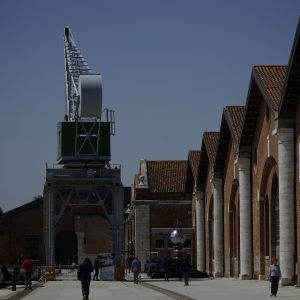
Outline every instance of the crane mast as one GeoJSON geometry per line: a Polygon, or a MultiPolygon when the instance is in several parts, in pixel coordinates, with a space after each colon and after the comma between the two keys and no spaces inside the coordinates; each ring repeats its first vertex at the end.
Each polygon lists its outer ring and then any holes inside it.
{"type": "Polygon", "coordinates": [[[78,117],[79,97],[79,93],[78,89],[79,85],[79,79],[80,75],[86,74],[90,74],[93,72],[89,66],[79,50],[74,40],[73,36],[69,27],[65,27],[64,32],[64,47],[65,69],[65,74],[66,96],[66,114],[69,120],[74,121],[78,117]]]}

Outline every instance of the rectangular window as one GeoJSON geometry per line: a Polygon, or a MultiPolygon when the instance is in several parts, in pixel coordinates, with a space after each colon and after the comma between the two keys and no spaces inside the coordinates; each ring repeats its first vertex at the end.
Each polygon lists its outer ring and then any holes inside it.
{"type": "Polygon", "coordinates": [[[156,248],[164,248],[165,242],[164,244],[164,240],[158,239],[160,240],[156,240],[155,245],[156,248]]]}

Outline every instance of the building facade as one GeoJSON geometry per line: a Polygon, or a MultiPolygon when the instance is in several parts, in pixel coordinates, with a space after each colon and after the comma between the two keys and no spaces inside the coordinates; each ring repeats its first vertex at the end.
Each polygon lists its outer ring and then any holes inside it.
{"type": "MultiPolygon", "coordinates": [[[[68,265],[74,262],[78,264],[86,255],[92,259],[100,253],[113,253],[113,245],[112,226],[103,210],[106,210],[110,216],[113,209],[111,201],[107,196],[105,205],[88,205],[88,201],[80,206],[80,200],[78,196],[70,197],[70,202],[77,205],[72,206],[67,204],[63,200],[69,194],[68,190],[60,190],[60,196],[56,194],[54,209],[57,222],[54,227],[54,244],[53,248],[54,260],[54,264],[68,265]]],[[[20,262],[26,257],[31,257],[34,261],[36,265],[47,265],[45,246],[45,233],[43,229],[44,223],[44,199],[41,197],[24,205],[4,213],[0,217],[0,264],[13,265],[20,262]]],[[[130,187],[124,187],[124,204],[127,205],[130,201],[130,187]]]]}
{"type": "MultiPolygon", "coordinates": [[[[300,79],[300,58],[299,23],[298,25],[289,61],[288,66],[254,66],[252,72],[245,107],[225,107],[223,114],[219,133],[204,133],[202,143],[199,167],[199,188],[205,200],[205,220],[204,224],[206,235],[205,241],[206,251],[196,258],[200,263],[205,260],[206,271],[215,276],[233,276],[242,279],[267,279],[271,257],[278,257],[282,272],[282,285],[290,284],[294,281],[296,273],[296,264],[300,262],[299,226],[299,176],[299,121],[300,79]]],[[[203,216],[199,215],[199,224],[203,224],[203,216]]],[[[204,230],[198,225],[195,230],[204,230]]]]}
{"type": "Polygon", "coordinates": [[[129,256],[138,256],[141,261],[143,266],[151,255],[155,254],[159,260],[163,260],[166,255],[173,253],[173,245],[170,240],[170,235],[173,230],[179,226],[182,228],[186,239],[183,245],[183,250],[186,255],[190,257],[192,264],[193,262],[194,234],[192,224],[192,202],[193,182],[192,168],[188,161],[159,161],[141,160],[138,174],[135,176],[135,180],[132,189],[132,195],[131,202],[128,208],[128,213],[125,232],[127,232],[126,243],[125,248],[128,249],[129,256]]]}

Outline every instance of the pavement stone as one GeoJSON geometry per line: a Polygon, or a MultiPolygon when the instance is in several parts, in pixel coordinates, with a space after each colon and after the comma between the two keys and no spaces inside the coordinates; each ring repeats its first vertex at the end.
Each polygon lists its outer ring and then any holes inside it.
{"type": "MultiPolygon", "coordinates": [[[[203,300],[241,300],[251,300],[255,299],[260,300],[271,299],[270,294],[270,283],[266,281],[250,280],[242,280],[230,278],[225,278],[211,279],[207,278],[203,279],[191,279],[188,286],[184,286],[184,282],[177,279],[171,279],[169,282],[162,279],[150,279],[144,274],[142,274],[141,284],[133,284],[131,274],[126,274],[126,281],[92,281],[91,285],[90,300],[115,300],[119,299],[126,300],[148,300],[152,299],[156,300],[169,299],[188,300],[192,299],[203,300]]],[[[52,300],[56,299],[63,300],[71,300],[82,299],[80,282],[75,280],[58,280],[54,281],[49,281],[42,285],[35,286],[32,291],[24,291],[24,287],[17,287],[17,291],[13,292],[8,289],[0,289],[0,300],[8,299],[13,300],[21,299],[28,300],[52,300]]],[[[293,286],[279,287],[277,299],[296,300],[300,299],[300,289],[293,286]]]]}

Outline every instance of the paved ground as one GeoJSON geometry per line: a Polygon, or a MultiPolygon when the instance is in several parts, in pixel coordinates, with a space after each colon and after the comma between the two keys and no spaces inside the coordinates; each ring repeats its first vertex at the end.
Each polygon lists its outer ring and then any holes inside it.
{"type": "MultiPolygon", "coordinates": [[[[235,300],[239,299],[247,300],[254,299],[259,300],[270,299],[270,284],[265,281],[255,281],[257,280],[242,281],[234,279],[192,279],[189,286],[184,286],[183,281],[173,280],[167,282],[163,280],[159,279],[154,280],[143,277],[141,284],[136,285],[129,281],[116,282],[106,281],[92,281],[91,288],[90,300],[114,300],[118,299],[127,300],[148,300],[173,299],[188,300],[192,299],[207,300],[235,300]]],[[[50,300],[54,299],[65,300],[82,300],[81,293],[80,282],[73,280],[65,281],[50,281],[43,285],[40,284],[31,291],[24,291],[24,287],[18,287],[16,292],[6,289],[0,289],[0,300],[6,299],[15,300],[19,299],[30,300],[50,300]]],[[[284,299],[289,300],[300,299],[300,289],[293,286],[279,288],[277,299],[284,299]]],[[[132,278],[127,277],[128,281],[132,278]]]]}

